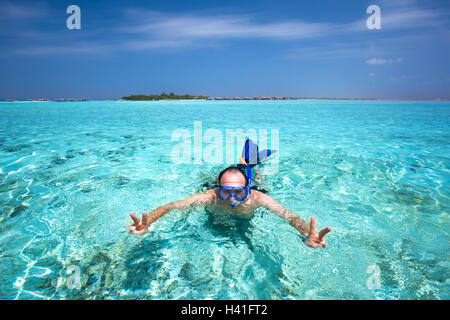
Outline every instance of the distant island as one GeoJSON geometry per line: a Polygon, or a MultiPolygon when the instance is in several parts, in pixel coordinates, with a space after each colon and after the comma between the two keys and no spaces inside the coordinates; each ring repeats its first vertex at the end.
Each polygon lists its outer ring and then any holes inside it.
{"type": "Polygon", "coordinates": [[[155,94],[145,95],[134,95],[122,97],[123,100],[140,101],[145,101],[152,100],[150,101],[161,100],[202,100],[210,98],[206,96],[193,96],[188,94],[182,95],[177,95],[171,92],[172,93],[166,94],[167,93],[162,93],[159,95],[155,94]]]}
{"type": "MultiPolygon", "coordinates": [[[[162,94],[138,95],[131,95],[120,98],[102,99],[97,99],[100,101],[148,101],[171,100],[210,100],[208,101],[221,100],[351,100],[382,101],[387,99],[372,98],[348,98],[342,97],[338,98],[328,97],[300,97],[278,96],[263,96],[247,97],[249,96],[241,97],[212,97],[199,95],[195,96],[187,94],[183,95],[177,95],[173,93],[167,94],[163,92],[162,94]]],[[[0,98],[0,102],[75,102],[82,102],[91,101],[86,98],[58,98],[56,99],[42,98],[24,99],[20,100],[8,98],[4,99],[0,98]]],[[[414,101],[450,101],[447,99],[418,99],[414,101]]],[[[388,99],[390,101],[404,101],[400,99],[388,99]]],[[[405,101],[410,101],[406,99],[405,101]]]]}

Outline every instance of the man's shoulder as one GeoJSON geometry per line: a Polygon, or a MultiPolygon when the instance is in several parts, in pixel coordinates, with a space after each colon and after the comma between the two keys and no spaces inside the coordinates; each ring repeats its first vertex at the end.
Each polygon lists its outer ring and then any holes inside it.
{"type": "Polygon", "coordinates": [[[271,198],[270,196],[260,191],[251,189],[251,193],[253,196],[255,201],[260,202],[271,198]]]}
{"type": "Polygon", "coordinates": [[[215,199],[216,197],[216,190],[214,189],[209,189],[205,191],[197,194],[197,196],[202,198],[205,199],[215,199]]]}
{"type": "Polygon", "coordinates": [[[211,196],[211,195],[215,195],[216,193],[216,189],[209,189],[205,191],[204,190],[203,194],[211,196]]]}

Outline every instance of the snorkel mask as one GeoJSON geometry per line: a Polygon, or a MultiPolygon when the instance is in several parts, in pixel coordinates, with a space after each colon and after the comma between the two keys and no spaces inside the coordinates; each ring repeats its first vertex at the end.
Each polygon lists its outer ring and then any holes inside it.
{"type": "Polygon", "coordinates": [[[219,186],[219,198],[223,200],[229,200],[233,195],[232,201],[230,204],[231,207],[235,207],[246,199],[251,193],[251,169],[249,165],[240,156],[239,159],[241,163],[246,166],[247,174],[247,186],[219,186]]]}
{"type": "Polygon", "coordinates": [[[232,201],[230,205],[232,207],[234,207],[247,198],[248,194],[247,187],[243,186],[220,186],[219,189],[219,197],[223,200],[229,200],[233,195],[232,201]]]}

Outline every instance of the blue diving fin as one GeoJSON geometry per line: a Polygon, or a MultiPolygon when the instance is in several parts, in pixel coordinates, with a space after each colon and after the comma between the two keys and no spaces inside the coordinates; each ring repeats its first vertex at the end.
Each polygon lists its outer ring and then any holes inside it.
{"type": "Polygon", "coordinates": [[[258,164],[262,163],[275,152],[276,152],[276,150],[266,149],[260,152],[258,146],[249,139],[248,138],[245,142],[242,153],[242,157],[246,162],[248,164],[252,167],[258,164]]]}

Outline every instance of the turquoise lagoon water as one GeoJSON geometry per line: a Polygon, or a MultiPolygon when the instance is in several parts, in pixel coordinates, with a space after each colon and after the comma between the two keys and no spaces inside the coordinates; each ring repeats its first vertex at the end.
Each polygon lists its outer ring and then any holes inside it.
{"type": "Polygon", "coordinates": [[[0,299],[449,299],[449,292],[450,102],[400,102],[303,100],[299,101],[206,101],[140,102],[104,101],[57,103],[0,103],[0,299]],[[267,175],[263,183],[272,196],[306,220],[316,216],[318,228],[332,226],[327,249],[306,248],[295,229],[265,209],[258,209],[245,235],[214,229],[208,223],[208,213],[202,208],[171,212],[155,223],[145,236],[128,235],[129,211],[139,213],[192,194],[227,165],[203,163],[175,164],[170,153],[180,141],[170,141],[174,130],[185,129],[194,135],[194,121],[202,121],[202,130],[217,129],[225,136],[226,129],[267,129],[270,144],[270,128],[279,130],[279,170],[267,175]],[[74,269],[79,271],[80,287],[68,285],[79,275],[74,269]],[[379,287],[373,280],[379,270],[379,287]]]}

